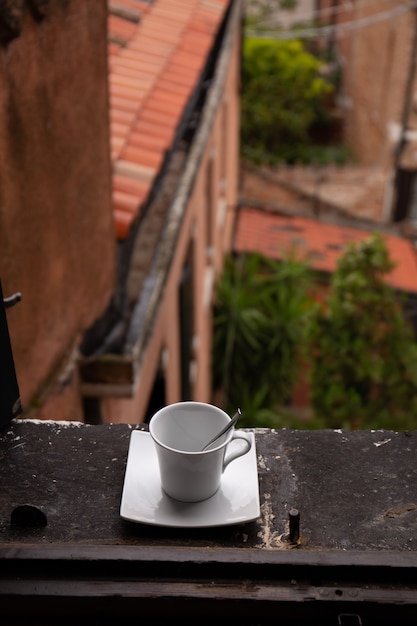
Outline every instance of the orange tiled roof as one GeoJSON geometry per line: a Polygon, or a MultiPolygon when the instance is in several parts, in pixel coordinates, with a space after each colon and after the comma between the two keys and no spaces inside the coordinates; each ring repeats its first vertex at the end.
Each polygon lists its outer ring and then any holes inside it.
{"type": "MultiPolygon", "coordinates": [[[[304,217],[282,215],[253,208],[242,208],[238,214],[234,245],[234,252],[257,252],[272,258],[281,259],[284,253],[292,249],[296,250],[303,258],[308,259],[311,267],[331,274],[336,268],[337,261],[348,242],[356,242],[370,236],[370,231],[320,222],[304,217]]],[[[415,252],[410,241],[404,238],[383,233],[390,255],[396,266],[388,276],[388,282],[395,288],[408,292],[417,293],[417,260],[415,252]]]]}
{"type": "Polygon", "coordinates": [[[125,238],[133,221],[138,217],[163,161],[165,153],[171,147],[176,130],[187,103],[198,81],[230,0],[117,0],[109,0],[108,34],[109,38],[109,75],[110,93],[111,155],[113,166],[113,206],[116,236],[119,240],[125,238]]]}

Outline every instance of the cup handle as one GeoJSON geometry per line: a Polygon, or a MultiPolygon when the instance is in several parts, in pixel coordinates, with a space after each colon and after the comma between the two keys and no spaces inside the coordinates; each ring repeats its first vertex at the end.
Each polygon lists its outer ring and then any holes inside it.
{"type": "Polygon", "coordinates": [[[246,433],[239,431],[235,431],[233,434],[231,439],[226,448],[226,452],[223,463],[223,472],[230,462],[241,456],[245,455],[251,449],[252,443],[252,439],[250,435],[246,433]],[[228,450],[231,446],[232,442],[238,440],[238,439],[243,440],[246,445],[244,446],[233,446],[234,450],[228,450]]]}

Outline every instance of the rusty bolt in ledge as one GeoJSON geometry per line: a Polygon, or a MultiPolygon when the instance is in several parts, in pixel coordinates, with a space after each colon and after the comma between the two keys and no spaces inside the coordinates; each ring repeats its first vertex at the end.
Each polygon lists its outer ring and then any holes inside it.
{"type": "Polygon", "coordinates": [[[300,514],[298,510],[292,507],[289,511],[289,532],[286,538],[288,542],[294,544],[298,543],[300,536],[300,514]]]}

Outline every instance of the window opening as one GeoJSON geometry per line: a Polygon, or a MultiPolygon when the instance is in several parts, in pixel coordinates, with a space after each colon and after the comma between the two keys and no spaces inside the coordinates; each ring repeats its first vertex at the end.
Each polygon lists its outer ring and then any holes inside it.
{"type": "Polygon", "coordinates": [[[179,287],[179,305],[180,309],[179,313],[180,323],[180,354],[181,376],[181,397],[183,401],[192,399],[192,393],[190,375],[190,366],[192,359],[192,349],[194,329],[193,302],[193,266],[192,262],[193,256],[193,246],[191,244],[183,270],[179,287]]]}

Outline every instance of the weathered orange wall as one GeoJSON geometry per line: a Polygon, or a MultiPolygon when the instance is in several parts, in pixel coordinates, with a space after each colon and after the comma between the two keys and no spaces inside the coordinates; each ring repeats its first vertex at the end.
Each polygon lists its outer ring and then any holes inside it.
{"type": "MultiPolygon", "coordinates": [[[[17,373],[24,409],[34,408],[33,400],[60,371],[59,363],[66,368],[58,386],[62,392],[77,383],[70,356],[85,330],[104,310],[113,291],[115,268],[115,241],[111,209],[107,69],[107,0],[69,0],[49,2],[43,19],[36,19],[24,2],[14,4],[23,6],[21,35],[0,47],[0,271],[5,297],[16,291],[22,292],[22,301],[7,313],[17,373]]],[[[75,395],[73,403],[55,401],[46,417],[82,419],[75,395]]]]}

